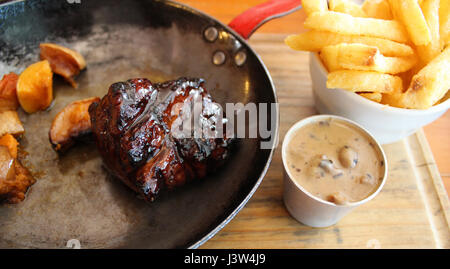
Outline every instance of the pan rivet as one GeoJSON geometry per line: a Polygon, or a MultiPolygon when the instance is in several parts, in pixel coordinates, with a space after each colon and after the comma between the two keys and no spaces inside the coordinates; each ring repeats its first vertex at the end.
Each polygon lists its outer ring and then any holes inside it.
{"type": "Polygon", "coordinates": [[[225,53],[221,51],[218,51],[214,53],[213,58],[213,63],[216,65],[221,65],[225,62],[226,58],[226,57],[225,53]]]}
{"type": "Polygon", "coordinates": [[[206,40],[210,42],[214,42],[218,37],[218,30],[214,27],[210,26],[212,27],[208,27],[204,32],[204,36],[206,40]]]}
{"type": "Polygon", "coordinates": [[[245,52],[241,51],[240,51],[235,55],[234,59],[237,66],[242,66],[246,61],[247,56],[245,52]]]}

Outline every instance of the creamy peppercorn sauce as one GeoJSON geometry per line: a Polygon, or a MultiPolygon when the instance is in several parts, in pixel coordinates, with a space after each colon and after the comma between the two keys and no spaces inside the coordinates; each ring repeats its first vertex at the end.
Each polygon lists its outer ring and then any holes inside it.
{"type": "Polygon", "coordinates": [[[363,200],[376,191],[383,179],[385,169],[382,154],[374,143],[365,133],[345,122],[331,118],[307,124],[295,131],[287,147],[286,158],[290,173],[294,180],[315,197],[340,205],[363,200]]]}

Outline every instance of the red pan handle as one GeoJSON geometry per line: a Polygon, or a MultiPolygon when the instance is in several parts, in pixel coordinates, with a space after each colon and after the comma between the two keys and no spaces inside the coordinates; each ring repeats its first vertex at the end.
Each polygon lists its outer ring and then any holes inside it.
{"type": "Polygon", "coordinates": [[[266,22],[272,19],[284,16],[289,14],[300,9],[301,7],[301,0],[270,0],[266,2],[252,8],[251,8],[235,18],[229,24],[229,26],[243,37],[243,38],[248,39],[253,33],[257,29],[266,22]]]}

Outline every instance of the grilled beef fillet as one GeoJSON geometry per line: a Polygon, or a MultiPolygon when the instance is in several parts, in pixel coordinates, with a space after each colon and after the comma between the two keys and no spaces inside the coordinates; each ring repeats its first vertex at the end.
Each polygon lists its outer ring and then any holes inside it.
{"type": "Polygon", "coordinates": [[[111,173],[131,188],[144,196],[146,200],[153,201],[159,192],[163,189],[172,189],[182,185],[194,179],[204,178],[207,174],[222,165],[228,156],[231,140],[225,136],[225,124],[221,117],[222,111],[213,102],[211,97],[203,87],[204,80],[181,78],[177,80],[154,84],[146,79],[133,79],[111,85],[107,94],[98,102],[92,103],[89,108],[92,132],[99,151],[106,167],[111,173]],[[199,129],[199,125],[193,122],[194,128],[186,128],[184,133],[173,132],[171,128],[180,126],[193,119],[200,124],[201,129],[211,131],[210,136],[193,136],[199,129]],[[192,108],[194,104],[200,103],[200,109],[192,108]]]}

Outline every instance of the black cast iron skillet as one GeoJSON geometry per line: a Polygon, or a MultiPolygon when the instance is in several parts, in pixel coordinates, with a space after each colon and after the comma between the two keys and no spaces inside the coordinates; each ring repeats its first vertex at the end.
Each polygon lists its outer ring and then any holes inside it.
{"type": "MultiPolygon", "coordinates": [[[[196,182],[174,192],[162,194],[155,202],[150,204],[138,199],[135,194],[104,171],[100,157],[92,143],[81,144],[63,156],[58,156],[51,148],[48,138],[48,132],[52,119],[64,106],[73,101],[93,96],[103,96],[112,83],[142,76],[153,81],[162,81],[183,76],[204,78],[211,95],[225,107],[225,103],[277,103],[276,93],[269,74],[263,63],[242,37],[229,27],[198,11],[171,1],[134,0],[130,1],[110,0],[82,1],[52,0],[12,1],[0,6],[0,75],[13,71],[19,73],[28,65],[39,60],[39,42],[52,42],[73,48],[85,56],[88,68],[77,77],[78,89],[73,89],[59,77],[54,78],[54,103],[49,110],[29,115],[19,111],[26,131],[20,143],[27,154],[23,161],[33,172],[38,180],[28,193],[26,200],[19,205],[0,206],[0,248],[61,248],[72,242],[80,242],[82,248],[196,248],[213,236],[230,221],[247,202],[260,184],[271,161],[273,149],[261,149],[260,144],[264,139],[239,139],[231,158],[221,170],[200,182],[196,182]]],[[[275,12],[286,13],[286,3],[290,2],[289,11],[300,1],[277,0],[262,6],[266,11],[255,21],[247,21],[248,13],[234,21],[234,25],[241,25],[239,31],[248,38],[253,29],[275,12]]],[[[278,109],[271,109],[265,116],[270,123],[271,116],[276,119],[272,126],[274,136],[278,136],[278,109]]]]}

